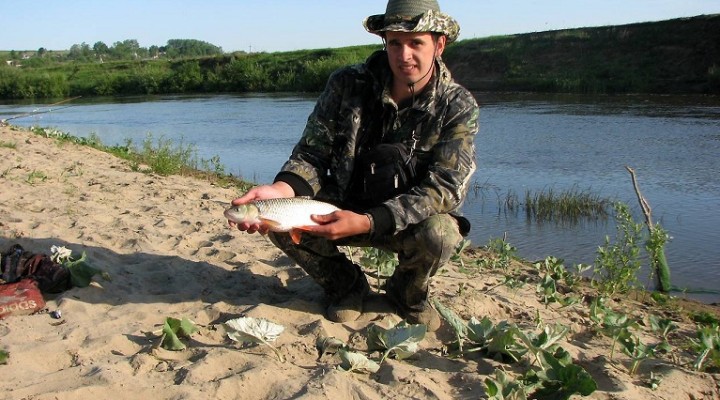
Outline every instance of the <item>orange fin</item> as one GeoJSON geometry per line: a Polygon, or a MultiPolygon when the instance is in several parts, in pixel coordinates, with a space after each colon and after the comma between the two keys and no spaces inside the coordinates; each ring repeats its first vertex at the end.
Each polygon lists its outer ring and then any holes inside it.
{"type": "Polygon", "coordinates": [[[270,219],[260,218],[259,218],[262,223],[263,224],[267,226],[272,229],[273,228],[279,226],[279,223],[276,221],[270,219]]]}
{"type": "Polygon", "coordinates": [[[302,231],[299,229],[294,229],[291,229],[289,233],[292,240],[295,245],[299,244],[301,240],[302,231]]]}

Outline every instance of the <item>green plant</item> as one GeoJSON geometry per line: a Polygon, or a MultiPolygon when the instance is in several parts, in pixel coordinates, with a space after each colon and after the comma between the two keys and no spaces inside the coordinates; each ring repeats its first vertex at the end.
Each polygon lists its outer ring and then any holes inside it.
{"type": "Polygon", "coordinates": [[[378,288],[381,287],[383,278],[390,277],[393,273],[398,264],[398,263],[395,253],[372,247],[365,247],[359,260],[361,265],[367,268],[375,270],[376,274],[378,288]]]}
{"type": "Polygon", "coordinates": [[[541,295],[541,301],[546,305],[553,303],[558,303],[565,307],[579,302],[579,297],[572,295],[563,295],[558,292],[558,286],[563,280],[567,282],[574,282],[571,274],[565,269],[562,259],[558,259],[549,255],[543,262],[534,263],[533,266],[542,277],[536,288],[536,292],[541,295]]]}
{"type": "Polygon", "coordinates": [[[629,374],[634,376],[641,362],[651,357],[655,357],[657,351],[669,351],[670,347],[668,343],[664,341],[658,344],[650,345],[645,344],[635,335],[625,338],[621,341],[623,352],[631,358],[631,365],[629,369],[629,374]]]}
{"type": "Polygon", "coordinates": [[[520,382],[514,379],[512,379],[503,371],[499,369],[495,369],[495,378],[488,377],[484,380],[485,390],[489,400],[524,400],[529,398],[524,385],[520,382]]]}
{"type": "Polygon", "coordinates": [[[668,335],[672,332],[678,329],[678,325],[670,319],[662,318],[652,314],[648,316],[648,324],[653,332],[656,332],[660,334],[664,342],[668,342],[668,335]]]}
{"type": "Polygon", "coordinates": [[[462,255],[465,249],[469,247],[471,243],[469,240],[462,240],[456,247],[454,252],[449,261],[458,265],[460,272],[466,273],[468,270],[465,265],[462,255]]]}
{"type": "Polygon", "coordinates": [[[539,334],[524,331],[516,325],[503,321],[494,326],[490,320],[486,317],[479,321],[473,317],[467,324],[453,312],[438,301],[433,302],[444,319],[448,322],[455,332],[456,339],[455,343],[460,354],[483,350],[491,357],[497,358],[501,357],[517,362],[527,353],[531,353],[534,357],[538,369],[529,368],[524,375],[516,379],[510,379],[504,371],[496,369],[494,379],[489,377],[484,380],[486,393],[490,399],[513,399],[544,398],[551,393],[553,398],[566,399],[576,393],[586,396],[597,390],[597,384],[583,368],[573,364],[570,355],[560,347],[559,343],[569,332],[569,328],[558,325],[544,326],[539,334]]]}
{"type": "Polygon", "coordinates": [[[370,351],[376,350],[383,351],[379,363],[382,363],[390,354],[394,354],[398,359],[404,359],[409,357],[417,352],[419,342],[423,340],[427,330],[426,326],[421,324],[415,325],[408,324],[403,320],[394,327],[386,329],[374,324],[368,328],[367,346],[370,351]]]}
{"type": "Polygon", "coordinates": [[[720,325],[720,319],[716,316],[705,311],[701,311],[703,312],[693,313],[691,316],[692,320],[697,323],[702,325],[715,326],[720,325]]]}
{"type": "Polygon", "coordinates": [[[605,306],[605,298],[597,298],[591,303],[590,318],[599,328],[599,332],[611,338],[612,342],[610,356],[610,360],[613,360],[615,348],[618,342],[630,340],[632,336],[630,329],[637,329],[639,326],[638,321],[625,314],[616,312],[605,306]]]}
{"type": "Polygon", "coordinates": [[[511,260],[517,257],[517,249],[509,243],[503,238],[492,238],[487,245],[487,249],[493,253],[496,257],[484,265],[492,269],[501,269],[506,271],[510,266],[511,260]]]}
{"type": "Polygon", "coordinates": [[[143,142],[142,151],[139,155],[143,162],[149,165],[152,171],[162,175],[176,174],[182,172],[184,167],[189,166],[196,168],[196,163],[194,153],[194,146],[190,145],[185,146],[182,142],[175,145],[171,139],[158,138],[156,145],[153,141],[153,137],[150,133],[143,142]]]}
{"type": "Polygon", "coordinates": [[[185,318],[181,320],[167,316],[162,331],[162,336],[160,342],[162,347],[168,350],[177,351],[186,349],[186,345],[180,340],[181,337],[185,338],[189,338],[192,334],[196,333],[198,329],[193,322],[185,318]]]}
{"type": "Polygon", "coordinates": [[[720,328],[717,324],[713,326],[702,326],[697,329],[697,339],[692,339],[693,348],[699,353],[693,365],[694,369],[698,371],[706,369],[708,363],[711,366],[720,367],[720,328]]]}
{"type": "Polygon", "coordinates": [[[558,223],[563,223],[576,224],[582,219],[588,219],[593,220],[606,218],[608,214],[607,209],[610,201],[593,194],[588,191],[581,191],[574,187],[571,189],[558,193],[551,189],[543,190],[537,193],[526,191],[525,200],[524,204],[528,220],[533,220],[538,222],[549,221],[554,221],[558,223]]]}
{"type": "Polygon", "coordinates": [[[51,248],[51,258],[53,261],[61,264],[67,268],[71,276],[72,285],[76,287],[85,287],[89,286],[93,277],[99,274],[107,281],[111,280],[108,273],[91,266],[87,261],[87,257],[84,251],[79,258],[72,257],[72,250],[63,246],[52,245],[51,248]]]}
{"type": "Polygon", "coordinates": [[[13,142],[8,142],[0,140],[0,147],[3,148],[15,149],[17,148],[17,144],[13,142]]]}
{"type": "Polygon", "coordinates": [[[576,393],[587,397],[597,390],[597,384],[590,374],[580,366],[572,363],[572,359],[568,353],[562,348],[558,348],[552,353],[546,350],[540,352],[541,364],[546,367],[538,371],[529,371],[523,378],[523,382],[529,387],[535,389],[532,398],[570,399],[576,393]]]}
{"type": "Polygon", "coordinates": [[[49,178],[48,177],[45,173],[41,171],[33,170],[28,176],[26,180],[26,182],[32,185],[33,185],[39,182],[43,182],[47,180],[49,178]]]}
{"type": "Polygon", "coordinates": [[[617,232],[616,241],[611,243],[610,238],[606,236],[604,246],[598,247],[594,271],[597,286],[601,294],[605,296],[610,296],[616,293],[626,293],[637,281],[637,274],[641,267],[640,256],[640,244],[642,240],[643,225],[635,222],[626,204],[618,202],[614,206],[616,214],[617,232]]]}
{"type": "Polygon", "coordinates": [[[569,332],[569,328],[561,325],[554,325],[550,326],[545,326],[539,335],[536,335],[517,329],[516,332],[517,337],[524,343],[530,353],[534,355],[538,365],[544,370],[546,363],[543,363],[541,356],[543,352],[549,352],[551,353],[558,349],[559,345],[559,340],[564,339],[569,332]]]}

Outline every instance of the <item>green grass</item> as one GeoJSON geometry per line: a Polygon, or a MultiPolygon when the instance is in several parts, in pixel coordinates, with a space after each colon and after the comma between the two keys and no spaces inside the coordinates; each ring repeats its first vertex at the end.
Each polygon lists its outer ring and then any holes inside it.
{"type": "MultiPolygon", "coordinates": [[[[130,140],[126,140],[125,145],[105,146],[95,134],[85,138],[77,137],[54,129],[34,127],[30,131],[42,136],[55,138],[61,143],[67,142],[92,147],[129,161],[132,170],[163,175],[177,175],[190,176],[208,181],[222,187],[236,187],[242,191],[246,191],[255,184],[226,173],[218,157],[214,157],[209,160],[198,158],[194,146],[183,142],[177,143],[163,137],[155,139],[150,133],[139,148],[130,140]]],[[[37,182],[42,177],[37,173],[33,173],[27,180],[37,182]]]]}
{"type": "MultiPolygon", "coordinates": [[[[516,215],[524,211],[527,220],[539,223],[546,222],[573,225],[585,221],[594,221],[607,219],[609,215],[608,209],[613,205],[612,199],[604,198],[588,189],[582,190],[576,187],[558,190],[551,188],[538,191],[527,190],[522,198],[512,190],[503,192],[498,189],[494,189],[498,204],[498,213],[516,215]]],[[[476,182],[472,188],[472,193],[483,202],[487,200],[489,188],[476,182]]]]}
{"type": "Polygon", "coordinates": [[[0,140],[0,148],[5,148],[16,149],[17,145],[16,143],[12,142],[8,142],[0,140]]]}

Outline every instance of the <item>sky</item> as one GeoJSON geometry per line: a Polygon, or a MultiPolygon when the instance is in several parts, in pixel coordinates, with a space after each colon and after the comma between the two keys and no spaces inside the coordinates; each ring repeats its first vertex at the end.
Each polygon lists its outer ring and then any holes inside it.
{"type": "MultiPolygon", "coordinates": [[[[216,0],[0,0],[2,7],[0,14],[0,50],[68,50],[74,44],[86,43],[92,47],[99,40],[109,46],[128,39],[136,39],[141,47],[162,46],[170,39],[197,39],[220,47],[225,51],[269,52],[327,48],[380,43],[379,38],[365,31],[361,23],[368,15],[385,13],[386,0],[266,0],[262,1],[216,0]]],[[[453,16],[461,25],[460,40],[500,35],[515,34],[572,28],[617,25],[720,13],[720,0],[439,0],[441,10],[453,16]]]]}

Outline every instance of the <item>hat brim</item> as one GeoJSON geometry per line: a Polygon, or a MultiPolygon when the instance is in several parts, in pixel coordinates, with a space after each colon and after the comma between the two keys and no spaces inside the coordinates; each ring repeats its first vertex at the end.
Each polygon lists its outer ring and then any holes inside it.
{"type": "Polygon", "coordinates": [[[371,15],[364,20],[363,25],[368,32],[378,35],[383,36],[385,32],[391,31],[398,32],[436,32],[446,35],[448,43],[454,42],[458,37],[460,28],[458,23],[450,16],[441,12],[437,12],[429,9],[428,11],[415,18],[410,19],[397,16],[388,18],[383,14],[371,15]]]}

